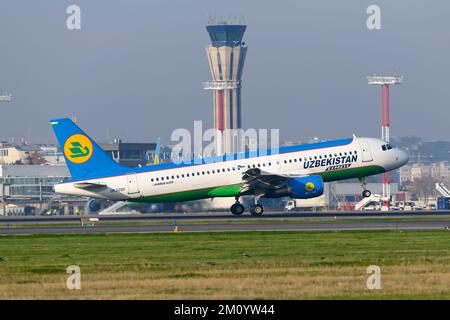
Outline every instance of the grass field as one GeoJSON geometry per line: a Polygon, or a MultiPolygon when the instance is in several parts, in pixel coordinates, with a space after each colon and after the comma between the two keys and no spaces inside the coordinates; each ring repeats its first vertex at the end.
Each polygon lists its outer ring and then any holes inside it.
{"type": "Polygon", "coordinates": [[[0,299],[112,299],[223,299],[315,299],[354,298],[358,299],[411,298],[450,299],[450,232],[444,231],[410,231],[402,232],[380,231],[302,232],[252,232],[218,233],[52,235],[18,236],[0,236],[0,299]],[[366,286],[367,275],[366,268],[370,265],[379,265],[382,273],[382,290],[368,290],[366,286]],[[81,290],[67,290],[66,285],[66,268],[70,265],[78,265],[81,269],[81,290]]]}

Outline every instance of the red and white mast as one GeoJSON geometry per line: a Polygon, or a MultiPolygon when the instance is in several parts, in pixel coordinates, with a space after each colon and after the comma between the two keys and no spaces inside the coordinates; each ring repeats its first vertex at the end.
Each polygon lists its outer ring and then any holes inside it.
{"type": "MultiPolygon", "coordinates": [[[[381,137],[383,141],[390,142],[390,134],[389,130],[390,126],[389,113],[390,112],[389,105],[389,85],[401,84],[403,80],[403,76],[377,76],[369,76],[367,77],[369,85],[377,85],[381,86],[381,137]]],[[[390,187],[391,183],[391,172],[387,172],[382,175],[382,210],[386,210],[389,208],[391,196],[391,191],[390,187]]]]}

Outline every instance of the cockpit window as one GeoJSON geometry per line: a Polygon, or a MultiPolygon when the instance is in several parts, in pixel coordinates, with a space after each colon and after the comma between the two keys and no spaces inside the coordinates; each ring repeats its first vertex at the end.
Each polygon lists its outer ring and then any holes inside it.
{"type": "Polygon", "coordinates": [[[391,150],[393,147],[389,144],[386,145],[386,146],[388,150],[391,150]]]}
{"type": "Polygon", "coordinates": [[[382,145],[382,149],[383,151],[390,150],[393,148],[390,144],[384,144],[386,145],[382,145]]]}
{"type": "Polygon", "coordinates": [[[387,146],[386,145],[382,145],[382,150],[385,151],[387,150],[387,146]]]}

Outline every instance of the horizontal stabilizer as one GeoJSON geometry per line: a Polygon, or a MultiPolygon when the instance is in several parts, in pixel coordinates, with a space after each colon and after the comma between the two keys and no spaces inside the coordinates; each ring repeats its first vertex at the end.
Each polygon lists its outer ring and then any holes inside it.
{"type": "Polygon", "coordinates": [[[107,187],[106,185],[93,183],[85,182],[81,182],[83,183],[76,183],[75,182],[74,187],[81,189],[88,190],[100,189],[103,189],[107,187]]]}

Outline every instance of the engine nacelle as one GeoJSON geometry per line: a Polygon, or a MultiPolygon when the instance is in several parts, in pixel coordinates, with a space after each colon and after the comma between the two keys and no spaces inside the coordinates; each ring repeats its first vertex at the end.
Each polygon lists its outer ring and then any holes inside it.
{"type": "Polygon", "coordinates": [[[306,177],[289,179],[288,184],[289,197],[296,199],[307,199],[317,197],[322,195],[324,190],[324,185],[322,177],[317,175],[306,177]]]}
{"type": "Polygon", "coordinates": [[[323,180],[320,176],[316,175],[306,177],[298,178],[292,178],[287,181],[287,186],[273,191],[269,191],[264,195],[268,198],[290,197],[296,199],[307,199],[317,197],[323,194],[324,185],[323,180]]]}
{"type": "Polygon", "coordinates": [[[87,204],[86,204],[89,211],[90,212],[95,212],[99,211],[102,207],[102,202],[96,199],[92,198],[90,198],[87,202],[87,204]]]}

